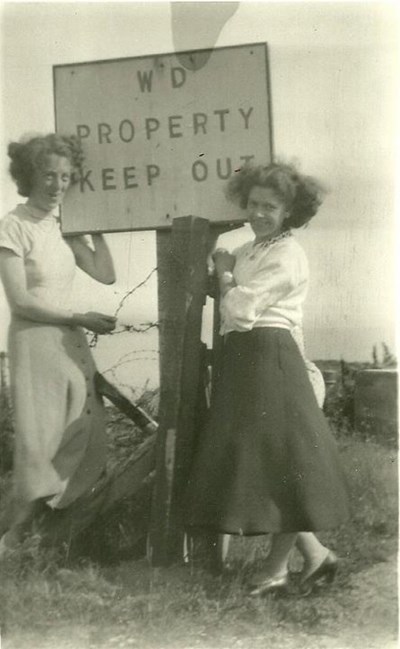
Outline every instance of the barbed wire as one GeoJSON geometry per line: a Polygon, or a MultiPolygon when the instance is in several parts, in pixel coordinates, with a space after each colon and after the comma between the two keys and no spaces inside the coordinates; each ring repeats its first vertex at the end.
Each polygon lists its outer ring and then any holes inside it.
{"type": "Polygon", "coordinates": [[[142,356],[137,358],[122,360],[123,361],[118,361],[113,365],[111,367],[104,370],[101,372],[104,374],[112,372],[117,369],[125,365],[139,361],[153,361],[157,360],[157,356],[142,356]]]}
{"type": "Polygon", "coordinates": [[[141,282],[131,289],[124,295],[120,301],[114,314],[114,317],[117,317],[123,306],[126,300],[136,291],[148,282],[151,277],[158,269],[158,267],[154,267],[151,271],[142,282],[141,282]]]}
{"type": "MultiPolygon", "coordinates": [[[[120,334],[125,333],[145,333],[153,328],[157,328],[160,326],[160,322],[158,320],[157,322],[147,323],[141,323],[138,325],[121,325],[121,328],[113,331],[106,334],[101,334],[104,336],[111,336],[120,334]]],[[[91,332],[86,332],[88,340],[89,347],[93,348],[97,345],[99,334],[91,332]]]]}
{"type": "MultiPolygon", "coordinates": [[[[122,355],[115,364],[108,369],[112,369],[118,365],[116,364],[125,363],[127,358],[133,355],[144,354],[154,354],[158,355],[160,350],[156,349],[147,349],[143,348],[143,349],[136,350],[132,350],[122,355]]],[[[135,358],[129,361],[133,362],[140,359],[136,358],[135,358]]],[[[109,370],[104,370],[107,371],[109,370]]]]}
{"type": "MultiPolygon", "coordinates": [[[[131,324],[120,325],[119,328],[103,335],[112,336],[124,333],[145,333],[151,329],[159,327],[159,321],[152,322],[144,322],[137,325],[131,324]]],[[[144,279],[124,294],[117,306],[113,316],[117,318],[126,300],[136,292],[140,288],[146,284],[152,276],[158,269],[158,267],[154,267],[144,279]]],[[[91,332],[87,332],[88,341],[89,347],[93,348],[97,346],[99,334],[91,332]]]]}
{"type": "Polygon", "coordinates": [[[157,321],[155,322],[146,323],[141,323],[138,325],[121,325],[122,328],[111,331],[108,335],[112,336],[128,332],[140,333],[144,333],[148,331],[153,328],[158,328],[161,322],[157,321]]]}
{"type": "MultiPolygon", "coordinates": [[[[128,393],[134,396],[138,390],[138,388],[121,380],[117,375],[114,368],[109,368],[109,370],[106,370],[102,373],[104,374],[108,373],[113,379],[116,384],[118,384],[119,388],[125,389],[128,393]]],[[[141,396],[147,390],[150,382],[150,378],[146,378],[143,385],[140,390],[141,396]]]]}

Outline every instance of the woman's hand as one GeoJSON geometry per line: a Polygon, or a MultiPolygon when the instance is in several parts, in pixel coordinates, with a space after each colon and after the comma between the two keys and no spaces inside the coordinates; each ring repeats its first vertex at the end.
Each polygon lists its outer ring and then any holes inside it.
{"type": "Polygon", "coordinates": [[[217,248],[214,252],[212,256],[215,264],[215,268],[218,276],[220,276],[225,272],[232,272],[235,264],[235,257],[229,253],[226,249],[221,248],[217,248]]]}
{"type": "Polygon", "coordinates": [[[117,317],[107,315],[102,313],[94,312],[88,312],[84,314],[77,314],[74,318],[77,324],[97,334],[105,334],[109,333],[115,329],[117,317]]]}
{"type": "Polygon", "coordinates": [[[221,248],[217,248],[214,252],[212,256],[215,264],[215,268],[218,280],[219,290],[222,297],[232,288],[236,285],[236,283],[233,277],[232,272],[234,268],[236,259],[234,255],[232,255],[225,249],[221,248]]]}

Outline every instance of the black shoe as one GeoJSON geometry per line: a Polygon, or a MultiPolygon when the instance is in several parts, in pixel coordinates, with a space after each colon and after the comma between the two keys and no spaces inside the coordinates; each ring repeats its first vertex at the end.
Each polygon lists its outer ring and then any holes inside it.
{"type": "Polygon", "coordinates": [[[278,577],[269,577],[264,580],[258,584],[249,586],[251,589],[249,593],[250,597],[260,597],[272,593],[282,592],[287,591],[288,583],[288,574],[286,573],[285,575],[278,577]]]}
{"type": "Polygon", "coordinates": [[[312,589],[313,586],[318,583],[324,581],[331,584],[334,580],[338,569],[339,561],[338,557],[331,551],[329,551],[328,555],[316,569],[304,579],[300,580],[300,583],[302,590],[312,589]]]}

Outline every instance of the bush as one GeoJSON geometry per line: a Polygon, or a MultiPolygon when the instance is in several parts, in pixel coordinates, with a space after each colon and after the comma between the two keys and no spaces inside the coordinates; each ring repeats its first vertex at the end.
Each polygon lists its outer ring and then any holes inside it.
{"type": "Polygon", "coordinates": [[[341,431],[351,432],[354,428],[354,408],[355,378],[357,373],[361,368],[360,364],[350,364],[343,361],[340,361],[340,377],[337,383],[327,394],[324,406],[324,413],[329,420],[333,427],[341,431]]]}
{"type": "MultiPolygon", "coordinates": [[[[382,341],[380,353],[377,345],[373,346],[370,362],[346,362],[342,359],[340,363],[339,378],[335,386],[327,390],[326,397],[323,410],[333,427],[342,433],[353,433],[355,428],[355,396],[356,376],[359,371],[366,369],[392,369],[397,367],[397,360],[390,350],[387,344],[382,341]]],[[[324,372],[324,361],[316,362],[324,372]]],[[[328,362],[328,366],[334,365],[337,366],[338,362],[328,362]]]]}

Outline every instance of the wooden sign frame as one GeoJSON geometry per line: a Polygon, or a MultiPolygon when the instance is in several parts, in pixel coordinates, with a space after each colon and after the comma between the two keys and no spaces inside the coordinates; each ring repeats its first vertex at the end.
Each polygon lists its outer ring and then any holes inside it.
{"type": "Polygon", "coordinates": [[[241,222],[243,217],[239,209],[228,205],[223,194],[223,187],[229,177],[249,160],[262,164],[272,157],[272,123],[268,47],[264,42],[193,51],[57,65],[53,67],[55,121],[58,132],[79,134],[86,154],[86,160],[80,181],[69,190],[61,211],[62,228],[65,234],[146,230],[170,228],[174,218],[192,214],[209,220],[211,224],[241,222]]]}

